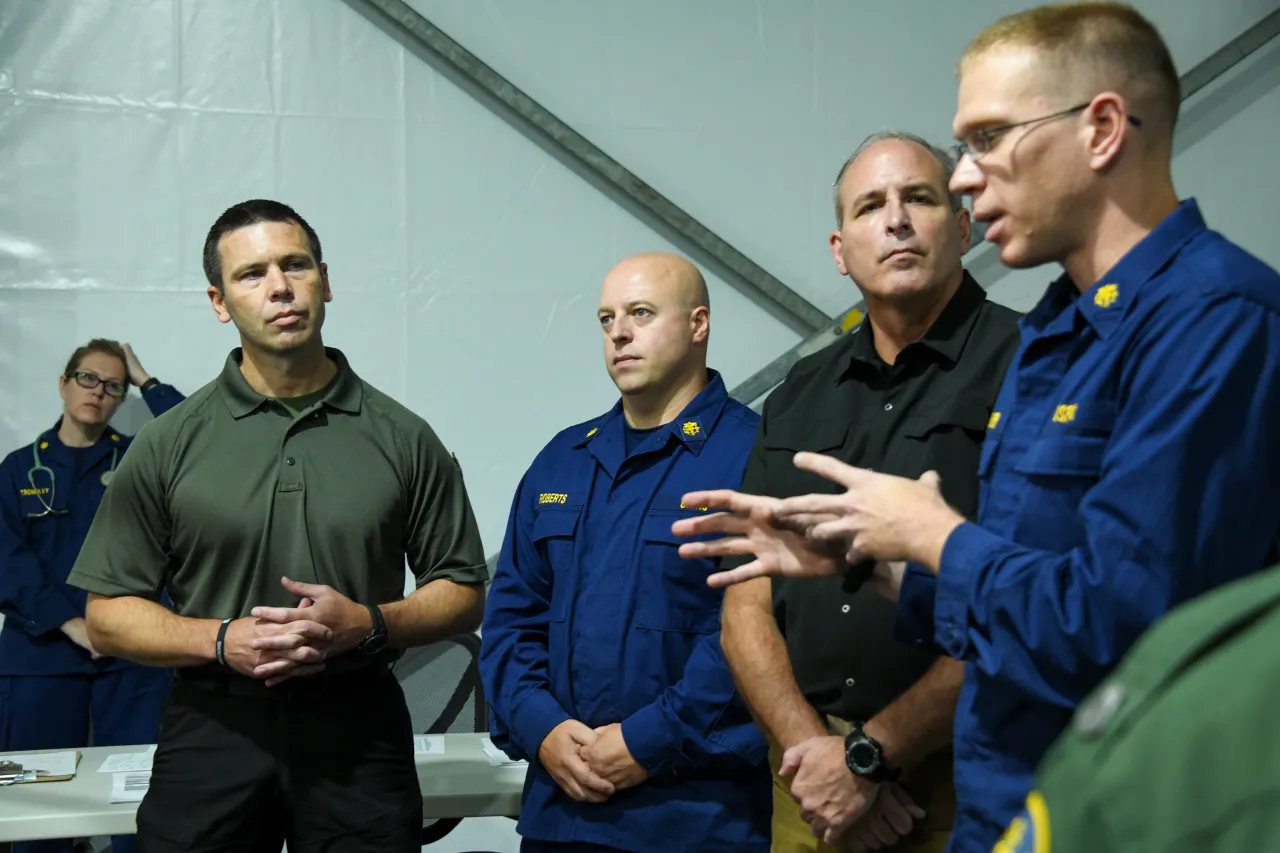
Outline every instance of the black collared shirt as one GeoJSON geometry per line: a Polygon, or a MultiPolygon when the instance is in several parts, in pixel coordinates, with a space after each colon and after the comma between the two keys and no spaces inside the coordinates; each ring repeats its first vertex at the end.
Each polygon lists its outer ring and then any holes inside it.
{"type": "MultiPolygon", "coordinates": [[[[795,468],[791,458],[800,450],[826,453],[856,466],[914,478],[931,469],[941,474],[943,494],[954,508],[970,518],[976,515],[978,494],[977,470],[980,448],[1005,371],[1019,343],[1018,313],[988,301],[982,287],[966,272],[960,287],[923,340],[904,349],[891,366],[876,353],[871,325],[865,321],[831,346],[798,362],[783,383],[768,396],[763,419],[744,477],[743,492],[781,497],[840,490],[834,483],[795,468]]],[[[817,580],[774,580],[774,609],[801,690],[819,712],[856,720],[867,720],[918,680],[937,657],[933,647],[907,645],[894,639],[895,606],[870,589],[846,590],[843,577],[817,580]]]]}

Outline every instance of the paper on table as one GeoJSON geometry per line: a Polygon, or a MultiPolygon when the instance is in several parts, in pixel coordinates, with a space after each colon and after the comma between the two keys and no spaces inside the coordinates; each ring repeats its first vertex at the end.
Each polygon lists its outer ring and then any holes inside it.
{"type": "Polygon", "coordinates": [[[414,735],[414,755],[421,755],[442,754],[445,752],[443,735],[414,735]]]}
{"type": "Polygon", "coordinates": [[[34,754],[8,755],[0,755],[0,760],[9,760],[22,765],[27,771],[38,770],[40,776],[75,776],[78,754],[75,750],[34,754]]]}
{"type": "Polygon", "coordinates": [[[116,753],[109,755],[99,768],[99,772],[113,773],[151,771],[155,749],[155,745],[151,745],[145,752],[127,753],[116,753]]]}
{"type": "Polygon", "coordinates": [[[122,803],[141,802],[149,787],[150,771],[145,772],[124,772],[114,773],[112,779],[112,787],[109,802],[114,803],[122,803]]]}
{"type": "Polygon", "coordinates": [[[490,738],[487,737],[482,739],[482,748],[488,759],[491,766],[513,766],[526,765],[528,761],[512,759],[493,744],[490,738]]]}

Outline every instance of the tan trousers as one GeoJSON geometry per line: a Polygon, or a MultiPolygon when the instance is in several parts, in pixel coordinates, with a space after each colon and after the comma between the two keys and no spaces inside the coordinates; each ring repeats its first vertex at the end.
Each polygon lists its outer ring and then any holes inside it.
{"type": "MultiPolygon", "coordinates": [[[[929,757],[901,782],[927,816],[918,823],[911,834],[890,848],[880,848],[883,853],[943,853],[948,842],[955,811],[951,752],[947,750],[929,757]]],[[[770,743],[770,760],[773,773],[773,812],[771,853],[839,853],[840,848],[824,843],[814,836],[810,827],[801,815],[800,807],[790,795],[789,782],[778,775],[782,752],[776,744],[770,743]]],[[[832,734],[846,735],[852,728],[851,723],[829,716],[828,727],[832,734]]]]}

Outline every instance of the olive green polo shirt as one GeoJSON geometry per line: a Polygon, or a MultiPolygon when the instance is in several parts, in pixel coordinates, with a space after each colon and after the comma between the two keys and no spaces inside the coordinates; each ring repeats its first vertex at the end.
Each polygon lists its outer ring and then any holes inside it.
{"type": "Polygon", "coordinates": [[[1068,728],[1045,756],[1023,814],[1016,818],[995,850],[1049,853],[1149,853],[1153,851],[1194,851],[1200,853],[1280,850],[1280,610],[1280,570],[1278,566],[1216,590],[1177,608],[1147,631],[1114,673],[1081,704],[1068,728]]]}
{"type": "Polygon", "coordinates": [[[481,584],[488,578],[482,544],[458,464],[423,419],[359,378],[339,350],[325,350],[339,370],[323,393],[297,411],[252,390],[240,371],[241,349],[232,351],[219,377],[140,430],[107,490],[67,583],[104,596],[134,595],[156,600],[166,589],[179,615],[201,618],[242,617],[257,605],[292,606],[297,600],[281,586],[281,577],[330,586],[357,602],[379,604],[403,598],[405,557],[420,586],[441,578],[464,584],[481,584]]]}

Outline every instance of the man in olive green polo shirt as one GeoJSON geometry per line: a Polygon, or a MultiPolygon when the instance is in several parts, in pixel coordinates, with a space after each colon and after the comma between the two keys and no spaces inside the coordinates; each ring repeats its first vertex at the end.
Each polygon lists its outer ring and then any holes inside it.
{"type": "Polygon", "coordinates": [[[1147,853],[1151,851],[1193,851],[1203,853],[1280,850],[1280,742],[1276,722],[1280,699],[1280,565],[1199,597],[1171,612],[1149,629],[1113,674],[1078,707],[1073,722],[1045,756],[1023,813],[1016,817],[995,849],[999,853],[1147,853]]]}
{"type": "Polygon", "coordinates": [[[322,344],[321,328],[331,293],[317,235],[295,211],[275,201],[253,200],[228,208],[209,231],[203,256],[210,300],[219,321],[235,324],[241,340],[216,380],[140,431],[101,506],[68,582],[90,592],[86,624],[91,641],[102,653],[177,670],[167,701],[149,787],[137,816],[140,851],[273,850],[418,851],[422,813],[407,706],[389,666],[398,650],[474,630],[482,617],[486,572],[480,539],[458,466],[425,421],[359,378],[341,353],[322,344]],[[405,557],[419,588],[403,598],[405,557]],[[156,602],[163,588],[175,604],[173,613],[156,602]]]}

